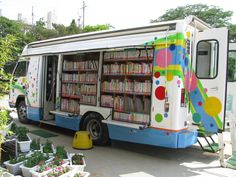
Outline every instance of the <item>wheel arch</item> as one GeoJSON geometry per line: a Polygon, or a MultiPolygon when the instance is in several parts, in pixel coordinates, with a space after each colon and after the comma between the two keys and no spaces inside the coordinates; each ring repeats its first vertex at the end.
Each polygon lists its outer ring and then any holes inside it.
{"type": "Polygon", "coordinates": [[[25,95],[19,95],[16,100],[15,108],[16,106],[16,109],[18,105],[21,101],[25,101],[25,95]]]}

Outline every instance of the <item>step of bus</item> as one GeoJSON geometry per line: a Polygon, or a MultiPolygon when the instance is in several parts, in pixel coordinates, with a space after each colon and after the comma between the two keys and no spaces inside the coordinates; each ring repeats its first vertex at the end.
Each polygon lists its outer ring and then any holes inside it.
{"type": "Polygon", "coordinates": [[[219,151],[219,144],[215,142],[215,139],[214,141],[213,137],[215,134],[216,133],[207,132],[199,130],[198,133],[198,142],[203,151],[208,152],[214,153],[218,151],[219,151]],[[204,144],[207,144],[205,145],[204,146],[202,141],[204,141],[204,144]]]}
{"type": "Polygon", "coordinates": [[[236,153],[231,156],[231,157],[226,160],[226,167],[236,169],[236,153]]]}

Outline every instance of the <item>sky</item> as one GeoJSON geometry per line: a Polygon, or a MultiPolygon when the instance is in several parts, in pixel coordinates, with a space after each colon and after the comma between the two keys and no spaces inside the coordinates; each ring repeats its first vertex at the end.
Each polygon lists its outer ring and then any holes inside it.
{"type": "MultiPolygon", "coordinates": [[[[184,6],[188,4],[192,4],[203,3],[203,4],[219,6],[225,10],[230,10],[234,12],[234,15],[231,22],[236,24],[236,11],[235,4],[233,0],[174,0],[84,0],[86,5],[84,19],[85,26],[86,25],[109,24],[116,29],[126,28],[131,27],[141,26],[149,24],[151,19],[156,19],[160,16],[165,13],[165,11],[171,8],[175,8],[179,6],[184,6]]],[[[33,6],[34,18],[34,22],[43,17],[45,21],[47,18],[47,13],[50,11],[54,12],[56,18],[54,22],[66,25],[69,25],[72,19],[77,19],[82,16],[82,12],[83,0],[16,0],[0,0],[0,9],[2,9],[2,15],[8,18],[16,20],[17,18],[17,14],[21,13],[23,17],[27,19],[28,23],[32,23],[32,8],[33,6]]]]}

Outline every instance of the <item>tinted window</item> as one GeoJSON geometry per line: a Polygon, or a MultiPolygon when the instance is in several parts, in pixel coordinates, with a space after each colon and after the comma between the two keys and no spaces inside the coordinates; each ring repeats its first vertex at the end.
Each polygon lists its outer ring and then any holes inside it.
{"type": "Polygon", "coordinates": [[[215,40],[209,40],[207,41],[200,41],[197,46],[197,53],[196,64],[197,62],[196,69],[197,77],[200,78],[207,79],[216,77],[217,73],[218,52],[218,47],[219,49],[218,42],[215,40]]]}
{"type": "Polygon", "coordinates": [[[21,77],[27,76],[26,75],[28,67],[28,61],[21,61],[20,63],[19,61],[15,70],[14,75],[16,78],[21,77]]]}
{"type": "Polygon", "coordinates": [[[228,57],[229,55],[228,62],[228,73],[227,71],[228,77],[228,81],[236,81],[236,51],[230,51],[228,57]]]}

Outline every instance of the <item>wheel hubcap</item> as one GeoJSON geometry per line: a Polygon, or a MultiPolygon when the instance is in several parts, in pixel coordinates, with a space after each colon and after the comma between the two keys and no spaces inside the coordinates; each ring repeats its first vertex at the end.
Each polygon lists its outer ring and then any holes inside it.
{"type": "Polygon", "coordinates": [[[87,130],[88,131],[89,131],[93,139],[94,140],[98,139],[101,135],[102,131],[102,129],[101,125],[99,121],[95,119],[93,119],[89,121],[86,128],[87,130]]]}
{"type": "Polygon", "coordinates": [[[19,119],[26,119],[26,106],[22,105],[19,107],[18,115],[19,113],[18,117],[19,115],[19,119]]]}

